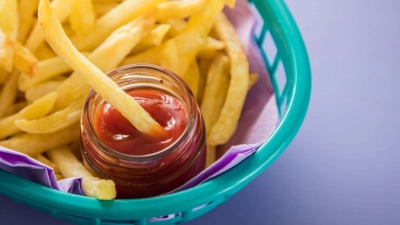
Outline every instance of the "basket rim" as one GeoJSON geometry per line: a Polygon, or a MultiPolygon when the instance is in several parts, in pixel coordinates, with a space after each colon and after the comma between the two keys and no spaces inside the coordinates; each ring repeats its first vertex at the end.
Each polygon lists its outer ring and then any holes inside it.
{"type": "Polygon", "coordinates": [[[102,201],[88,197],[69,194],[52,189],[27,180],[0,169],[0,176],[7,182],[0,182],[0,191],[13,197],[22,199],[27,202],[33,202],[38,205],[44,206],[53,210],[75,215],[83,215],[89,217],[100,217],[110,219],[127,219],[135,215],[145,218],[153,217],[156,212],[166,213],[156,215],[164,215],[175,213],[175,209],[182,207],[184,200],[185,210],[189,207],[194,208],[207,202],[211,202],[218,198],[226,198],[235,193],[268,167],[282,153],[292,140],[298,131],[305,117],[311,96],[311,73],[309,61],[305,46],[299,31],[289,11],[283,1],[265,0],[251,1],[259,8],[268,9],[268,13],[272,13],[279,26],[271,28],[277,30],[286,44],[286,48],[290,55],[290,62],[293,66],[293,91],[289,92],[287,110],[280,123],[271,136],[254,155],[245,160],[247,165],[243,163],[213,179],[195,187],[169,195],[140,199],[102,201]],[[267,149],[277,149],[272,155],[267,155],[267,149]],[[210,190],[214,191],[211,195],[210,190]]]}

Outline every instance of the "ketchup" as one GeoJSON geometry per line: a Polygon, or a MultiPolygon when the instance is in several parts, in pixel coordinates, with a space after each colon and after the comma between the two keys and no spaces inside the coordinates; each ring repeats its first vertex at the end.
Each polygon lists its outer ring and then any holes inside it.
{"type": "Polygon", "coordinates": [[[180,136],[186,128],[188,119],[186,110],[180,101],[175,97],[159,91],[153,90],[135,90],[127,92],[151,115],[151,117],[163,127],[167,135],[162,139],[144,134],[139,131],[115,108],[108,103],[103,104],[96,112],[93,123],[96,134],[102,142],[110,148],[121,153],[131,155],[145,155],[158,152],[175,142],[180,136]]]}
{"type": "Polygon", "coordinates": [[[179,187],[201,172],[205,166],[205,130],[200,110],[194,97],[183,80],[172,72],[161,67],[145,64],[138,64],[118,68],[108,74],[116,83],[139,103],[166,131],[166,135],[162,137],[153,137],[140,132],[113,107],[93,91],[90,92],[83,110],[81,120],[81,148],[85,167],[96,176],[105,179],[111,179],[115,182],[117,191],[117,198],[140,198],[160,195],[168,193],[179,187]]]}

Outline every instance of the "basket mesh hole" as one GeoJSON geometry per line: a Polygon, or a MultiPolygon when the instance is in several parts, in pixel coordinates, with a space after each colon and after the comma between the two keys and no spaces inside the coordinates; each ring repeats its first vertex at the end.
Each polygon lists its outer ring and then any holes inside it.
{"type": "Polygon", "coordinates": [[[284,94],[283,92],[286,85],[286,75],[282,61],[281,60],[278,64],[274,77],[277,84],[278,90],[276,90],[279,95],[279,99],[284,94]]]}
{"type": "Polygon", "coordinates": [[[264,39],[261,46],[267,58],[267,60],[269,64],[269,66],[271,66],[275,59],[277,55],[277,48],[273,39],[270,32],[268,31],[265,35],[264,39]]]}

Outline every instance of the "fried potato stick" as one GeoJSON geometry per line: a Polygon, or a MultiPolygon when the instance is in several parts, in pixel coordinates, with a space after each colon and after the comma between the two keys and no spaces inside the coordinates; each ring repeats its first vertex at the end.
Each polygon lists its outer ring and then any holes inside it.
{"type": "Polygon", "coordinates": [[[57,93],[53,92],[43,97],[22,109],[22,110],[15,114],[4,118],[0,120],[0,139],[5,138],[17,133],[21,130],[15,126],[15,121],[19,119],[26,119],[30,120],[40,118],[49,113],[54,104],[57,97],[57,93]]]}
{"type": "Polygon", "coordinates": [[[32,157],[51,149],[57,147],[65,145],[69,143],[78,139],[80,135],[79,123],[78,123],[59,131],[53,133],[47,134],[31,134],[23,133],[12,137],[6,140],[0,141],[0,145],[5,147],[22,153],[32,157]]]}
{"type": "Polygon", "coordinates": [[[111,180],[101,179],[93,176],[90,172],[86,170],[83,164],[79,162],[71,151],[67,146],[62,146],[49,150],[47,153],[51,160],[58,166],[60,170],[62,175],[67,178],[70,177],[82,177],[83,184],[83,188],[86,196],[88,196],[103,200],[110,200],[115,198],[116,194],[115,183],[111,180]]]}
{"type": "Polygon", "coordinates": [[[234,28],[225,15],[222,13],[216,18],[215,30],[220,39],[225,42],[226,46],[225,49],[230,59],[230,74],[231,74],[229,87],[226,99],[220,115],[217,122],[213,127],[209,136],[208,143],[216,146],[227,142],[236,130],[237,124],[242,110],[249,86],[249,65],[243,48],[234,28]]]}
{"type": "Polygon", "coordinates": [[[177,19],[185,18],[190,16],[193,15],[202,13],[205,9],[207,5],[208,0],[182,0],[180,1],[169,1],[158,4],[157,7],[158,11],[157,12],[157,20],[163,20],[172,18],[177,19]]]}
{"type": "Polygon", "coordinates": [[[140,16],[152,11],[156,5],[166,0],[128,0],[130,1],[125,1],[115,7],[101,17],[97,19],[91,32],[86,35],[76,35],[71,37],[71,41],[78,50],[85,51],[90,51],[95,48],[103,42],[114,30],[123,25],[131,21],[140,16]]]}
{"type": "Polygon", "coordinates": [[[130,121],[135,128],[148,135],[157,137],[164,136],[165,132],[163,128],[130,96],[121,89],[98,68],[87,59],[73,46],[71,42],[65,34],[56,16],[52,10],[48,0],[41,0],[38,13],[39,21],[43,29],[44,35],[46,39],[55,52],[59,55],[92,86],[92,88],[108,102],[121,112],[122,115],[130,121]]]}
{"type": "Polygon", "coordinates": [[[15,126],[25,132],[33,134],[41,134],[52,133],[62,129],[71,125],[79,121],[84,103],[86,98],[82,96],[72,103],[65,108],[61,110],[49,115],[35,120],[31,120],[21,119],[15,121],[15,126]]]}

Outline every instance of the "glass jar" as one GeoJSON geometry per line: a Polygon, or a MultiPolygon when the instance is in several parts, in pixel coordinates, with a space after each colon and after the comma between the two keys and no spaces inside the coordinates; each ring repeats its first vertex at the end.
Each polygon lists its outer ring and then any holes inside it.
{"type": "Polygon", "coordinates": [[[164,94],[178,100],[184,106],[187,117],[187,124],[177,139],[164,148],[149,154],[139,154],[116,151],[104,142],[95,127],[96,114],[107,103],[104,99],[92,90],[86,100],[81,119],[81,148],[85,167],[95,175],[101,178],[110,179],[116,182],[117,198],[137,198],[155,196],[167,193],[182,185],[201,172],[205,166],[205,130],[201,114],[196,101],[190,90],[184,81],[174,73],[162,67],[147,64],[125,65],[106,74],[113,80],[126,92],[141,90],[164,94]]]}

